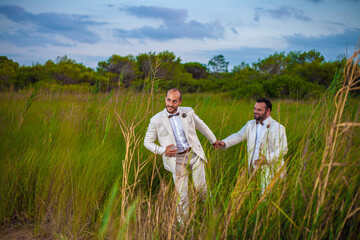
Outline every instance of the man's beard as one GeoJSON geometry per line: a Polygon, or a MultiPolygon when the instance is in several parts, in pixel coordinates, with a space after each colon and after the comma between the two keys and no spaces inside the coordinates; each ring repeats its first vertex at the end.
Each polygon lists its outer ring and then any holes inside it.
{"type": "Polygon", "coordinates": [[[257,116],[254,114],[254,119],[257,121],[264,121],[266,116],[266,111],[265,113],[261,115],[261,114],[257,116]]]}
{"type": "Polygon", "coordinates": [[[177,108],[169,106],[166,105],[166,109],[168,113],[172,114],[176,112],[177,110],[177,108]]]}

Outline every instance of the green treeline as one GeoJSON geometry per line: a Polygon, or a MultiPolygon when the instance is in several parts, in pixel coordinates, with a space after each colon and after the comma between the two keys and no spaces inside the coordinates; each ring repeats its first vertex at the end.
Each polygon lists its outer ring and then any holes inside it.
{"type": "Polygon", "coordinates": [[[243,62],[239,65],[234,66],[232,70],[228,70],[229,63],[225,59],[223,55],[214,56],[207,65],[196,62],[181,63],[181,59],[171,52],[166,51],[158,53],[142,53],[136,56],[130,55],[125,56],[113,55],[106,61],[99,62],[96,70],[87,67],[65,56],[59,57],[55,61],[49,60],[44,64],[34,64],[30,66],[22,66],[5,56],[0,56],[0,91],[24,89],[36,83],[50,89],[66,87],[76,89],[82,89],[96,84],[103,91],[108,91],[115,88],[128,88],[136,90],[142,90],[149,87],[149,81],[154,79],[152,87],[164,89],[172,87],[179,87],[185,92],[223,92],[235,98],[255,98],[261,96],[266,96],[272,98],[280,98],[303,99],[317,97],[329,87],[337,71],[346,61],[346,57],[340,57],[336,60],[327,62],[319,52],[312,50],[307,52],[300,51],[285,53],[275,53],[250,65],[243,62]]]}

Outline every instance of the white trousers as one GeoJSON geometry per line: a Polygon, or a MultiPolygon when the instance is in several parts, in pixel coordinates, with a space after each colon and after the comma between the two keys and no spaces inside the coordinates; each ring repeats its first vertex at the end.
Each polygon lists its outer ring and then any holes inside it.
{"type": "Polygon", "coordinates": [[[189,173],[188,168],[190,170],[196,191],[202,195],[201,197],[205,198],[207,191],[207,187],[205,174],[204,161],[193,152],[191,151],[183,154],[176,155],[176,175],[173,174],[176,189],[179,195],[178,214],[187,215],[188,209],[188,202],[189,204],[188,195],[188,179],[189,173]]]}

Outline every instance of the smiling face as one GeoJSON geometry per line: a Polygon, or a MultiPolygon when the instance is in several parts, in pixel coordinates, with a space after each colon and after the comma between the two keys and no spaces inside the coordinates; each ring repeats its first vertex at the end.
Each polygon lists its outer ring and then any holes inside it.
{"type": "Polygon", "coordinates": [[[264,121],[270,114],[270,109],[266,109],[266,104],[263,102],[256,102],[255,106],[254,107],[254,119],[257,121],[264,121]]]}
{"type": "Polygon", "coordinates": [[[182,101],[180,98],[180,92],[173,90],[169,90],[171,91],[168,91],[166,96],[165,97],[165,103],[166,109],[168,113],[172,114],[176,113],[177,110],[179,105],[183,102],[182,101]]]}

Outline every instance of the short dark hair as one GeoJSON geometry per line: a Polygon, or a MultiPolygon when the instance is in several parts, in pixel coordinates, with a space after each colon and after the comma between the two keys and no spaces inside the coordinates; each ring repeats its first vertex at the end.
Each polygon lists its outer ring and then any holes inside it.
{"type": "Polygon", "coordinates": [[[261,103],[262,102],[266,104],[266,110],[269,109],[270,109],[270,113],[272,109],[272,104],[270,100],[266,98],[260,98],[256,100],[257,103],[261,103]]]}
{"type": "Polygon", "coordinates": [[[173,91],[178,91],[180,93],[180,97],[179,100],[182,100],[182,93],[180,89],[176,88],[172,88],[168,90],[166,94],[167,97],[168,92],[173,91]]]}

